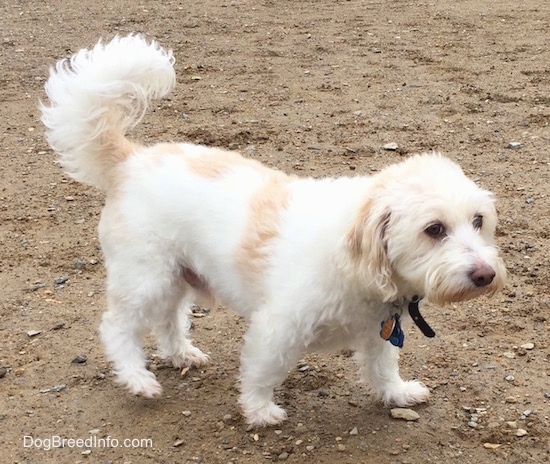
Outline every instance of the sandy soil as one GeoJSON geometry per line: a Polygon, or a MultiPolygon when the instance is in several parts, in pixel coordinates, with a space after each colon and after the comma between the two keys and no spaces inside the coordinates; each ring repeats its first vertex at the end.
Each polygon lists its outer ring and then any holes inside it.
{"type": "Polygon", "coordinates": [[[549,268],[550,204],[548,199],[550,122],[550,3],[535,0],[486,2],[463,0],[433,2],[419,1],[239,0],[188,2],[5,0],[0,6],[0,288],[0,422],[2,445],[0,461],[8,463],[171,463],[175,462],[250,463],[283,460],[299,463],[542,463],[550,459],[549,268]],[[95,230],[104,198],[100,192],[71,181],[61,172],[43,137],[38,108],[49,65],[103,37],[142,31],[176,52],[178,89],[151,112],[133,135],[143,141],[187,140],[237,149],[272,166],[307,177],[372,172],[411,153],[438,149],[459,162],[468,175],[496,194],[500,219],[497,238],[511,276],[503,294],[445,308],[428,307],[424,315],[437,331],[436,339],[424,339],[416,328],[410,327],[402,354],[403,376],[422,379],[433,391],[430,404],[415,408],[421,417],[415,423],[390,419],[388,410],[370,399],[348,354],[311,356],[303,361],[309,368],[293,371],[277,395],[291,417],[282,426],[250,431],[239,414],[235,382],[244,323],[224,307],[195,318],[194,339],[212,357],[209,367],[184,374],[161,364],[150,341],[151,366],[166,390],[162,399],[151,401],[132,397],[115,384],[97,337],[98,322],[105,304],[104,272],[95,230]],[[56,447],[57,438],[87,441],[56,447]],[[399,145],[395,152],[380,148],[391,141],[399,145]]]}

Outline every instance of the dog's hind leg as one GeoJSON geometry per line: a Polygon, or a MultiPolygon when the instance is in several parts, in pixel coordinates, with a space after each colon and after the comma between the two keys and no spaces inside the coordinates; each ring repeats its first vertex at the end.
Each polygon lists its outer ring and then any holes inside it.
{"type": "Polygon", "coordinates": [[[399,348],[375,334],[372,334],[370,340],[367,336],[362,340],[356,350],[356,359],[360,366],[361,379],[367,383],[372,393],[386,405],[390,405],[402,407],[409,406],[427,401],[429,396],[429,389],[417,381],[406,381],[401,378],[398,365],[399,355],[399,348]]]}
{"type": "Polygon", "coordinates": [[[167,310],[164,315],[155,328],[155,332],[158,338],[162,356],[166,360],[171,362],[173,366],[178,368],[187,367],[198,367],[207,363],[209,357],[196,347],[192,343],[188,336],[191,325],[189,318],[194,301],[192,297],[195,291],[188,287],[188,291],[179,304],[172,309],[167,310]]]}
{"type": "Polygon", "coordinates": [[[241,393],[239,401],[243,410],[247,422],[252,425],[263,426],[276,424],[287,418],[285,410],[273,402],[274,389],[282,384],[289,371],[296,363],[301,353],[301,342],[288,322],[288,318],[270,311],[258,311],[252,315],[249,329],[245,336],[245,343],[241,356],[241,366],[240,385],[241,393]]]}
{"type": "Polygon", "coordinates": [[[177,310],[182,298],[183,287],[175,265],[162,259],[161,255],[148,254],[148,259],[132,260],[128,262],[128,254],[122,250],[110,254],[106,261],[108,273],[108,287],[107,291],[108,309],[103,316],[100,328],[100,335],[105,347],[107,359],[113,363],[114,371],[119,382],[129,389],[132,393],[148,397],[160,396],[162,390],[153,373],[147,370],[145,357],[142,344],[143,335],[157,327],[160,321],[163,334],[170,333],[167,337],[162,337],[164,344],[163,348],[169,348],[169,355],[174,356],[177,352],[174,345],[180,343],[185,347],[187,329],[184,320],[178,319],[177,310]]]}
{"type": "Polygon", "coordinates": [[[127,388],[134,394],[150,398],[158,396],[162,393],[162,388],[156,379],[154,374],[147,370],[145,357],[142,344],[142,338],[147,331],[147,323],[142,317],[138,309],[128,308],[124,301],[115,296],[108,296],[108,309],[103,315],[100,327],[100,336],[105,347],[107,359],[113,363],[113,369],[119,383],[127,388]]]}

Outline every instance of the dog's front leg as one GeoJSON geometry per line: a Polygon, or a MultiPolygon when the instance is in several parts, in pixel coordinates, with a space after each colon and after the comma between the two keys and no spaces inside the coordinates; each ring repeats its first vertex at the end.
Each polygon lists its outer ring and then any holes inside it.
{"type": "Polygon", "coordinates": [[[290,318],[265,310],[260,310],[252,316],[249,329],[245,336],[245,342],[241,356],[241,366],[240,387],[241,391],[240,402],[247,422],[252,425],[261,426],[271,425],[279,423],[287,417],[284,409],[273,402],[274,389],[282,384],[292,366],[295,365],[301,353],[301,340],[290,318]]]}
{"type": "Polygon", "coordinates": [[[400,407],[409,406],[427,401],[429,396],[429,389],[417,381],[405,381],[400,377],[398,362],[400,349],[380,337],[378,333],[373,333],[364,338],[357,347],[356,358],[360,367],[361,379],[367,383],[372,393],[387,406],[391,405],[400,407]]]}

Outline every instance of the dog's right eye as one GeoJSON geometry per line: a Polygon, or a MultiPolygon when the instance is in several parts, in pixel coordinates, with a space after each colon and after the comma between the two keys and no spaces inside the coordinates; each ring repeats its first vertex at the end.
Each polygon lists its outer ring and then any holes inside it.
{"type": "Polygon", "coordinates": [[[425,228],[425,233],[432,238],[438,239],[443,237],[446,235],[446,231],[444,226],[440,223],[435,223],[425,228]]]}

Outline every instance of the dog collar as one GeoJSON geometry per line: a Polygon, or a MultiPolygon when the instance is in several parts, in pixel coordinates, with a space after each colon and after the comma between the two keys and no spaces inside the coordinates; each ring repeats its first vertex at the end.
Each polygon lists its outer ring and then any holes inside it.
{"type": "MultiPolygon", "coordinates": [[[[401,327],[400,318],[401,312],[396,312],[391,314],[387,319],[381,322],[380,337],[388,341],[393,345],[401,348],[403,347],[405,335],[401,327]]],[[[424,336],[431,338],[435,336],[435,332],[433,330],[421,315],[419,309],[419,303],[421,299],[419,296],[415,295],[408,304],[408,309],[411,317],[424,336]]]]}
{"type": "Polygon", "coordinates": [[[409,313],[414,322],[423,334],[425,336],[429,338],[433,338],[435,336],[435,332],[433,330],[423,317],[420,312],[419,307],[419,302],[421,298],[416,294],[409,303],[408,308],[409,313]]]}

